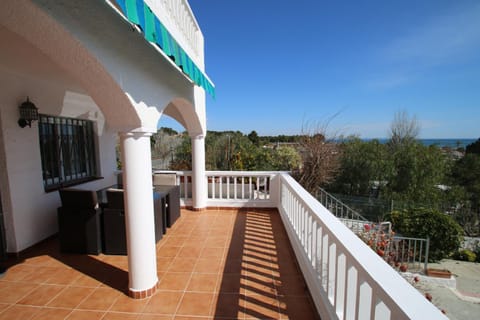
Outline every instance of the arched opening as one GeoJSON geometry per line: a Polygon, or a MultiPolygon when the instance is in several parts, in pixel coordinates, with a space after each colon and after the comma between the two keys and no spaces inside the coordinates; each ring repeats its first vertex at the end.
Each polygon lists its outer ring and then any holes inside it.
{"type": "Polygon", "coordinates": [[[183,98],[178,98],[178,97],[171,100],[171,101],[164,110],[164,114],[174,119],[180,123],[188,132],[190,136],[202,134],[206,134],[206,124],[202,122],[192,103],[183,98]]]}
{"type": "Polygon", "coordinates": [[[42,174],[38,130],[19,129],[17,124],[18,104],[30,95],[41,112],[49,115],[86,118],[79,107],[84,104],[96,106],[102,114],[91,119],[98,123],[104,120],[108,130],[105,136],[99,137],[101,146],[100,165],[108,168],[101,173],[103,179],[81,186],[98,190],[105,184],[113,184],[116,165],[114,148],[116,134],[133,131],[154,132],[163,107],[167,109],[165,113],[171,115],[191,132],[195,134],[202,132],[201,118],[196,115],[195,106],[187,100],[194,100],[194,93],[197,88],[180,72],[156,51],[125,22],[103,2],[84,4],[62,3],[50,6],[44,3],[36,4],[29,1],[7,1],[0,12],[0,42],[7,44],[0,52],[0,70],[1,78],[0,107],[3,117],[1,129],[9,144],[6,148],[12,150],[12,146],[23,144],[24,148],[15,148],[15,152],[9,152],[7,162],[15,166],[14,174],[10,171],[1,175],[3,203],[3,212],[10,217],[6,223],[11,231],[7,238],[8,252],[18,252],[53,234],[57,228],[55,211],[59,203],[58,193],[46,193],[42,184],[42,174]],[[26,202],[16,199],[21,192],[33,201],[26,202]],[[80,15],[77,19],[65,19],[69,14],[80,15]],[[71,11],[77,4],[82,10],[71,11]],[[94,30],[100,24],[105,27],[101,30],[94,30]],[[126,48],[125,42],[133,44],[126,48]]]}
{"type": "Polygon", "coordinates": [[[186,138],[185,131],[190,138],[199,135],[203,136],[202,131],[202,126],[200,118],[195,112],[194,107],[190,102],[185,99],[177,97],[171,100],[164,110],[157,124],[158,129],[163,128],[152,137],[152,168],[155,170],[192,170],[189,164],[193,161],[191,153],[186,155],[184,154],[180,156],[181,161],[177,158],[179,149],[186,138]]]}
{"type": "MultiPolygon", "coordinates": [[[[0,155],[6,154],[5,169],[0,165],[0,182],[5,186],[8,200],[2,199],[3,209],[8,215],[10,252],[20,252],[58,232],[57,210],[60,204],[58,190],[73,186],[89,190],[92,194],[104,187],[113,185],[116,170],[115,153],[115,139],[119,137],[122,153],[125,201],[124,202],[128,252],[129,294],[134,297],[143,297],[153,294],[158,280],[155,256],[154,208],[151,179],[150,154],[149,136],[155,131],[158,120],[164,112],[186,127],[193,141],[192,161],[199,168],[192,177],[194,194],[203,199],[200,188],[205,177],[203,165],[204,161],[203,135],[205,131],[204,91],[193,84],[170,60],[164,57],[104,2],[7,1],[0,12],[0,42],[8,43],[7,50],[0,51],[0,138],[6,145],[0,155]],[[16,123],[19,105],[28,95],[44,113],[31,128],[21,129],[16,123]],[[103,172],[93,171],[73,181],[67,166],[73,167],[83,155],[87,161],[98,158],[103,172]],[[104,121],[106,130],[98,129],[98,137],[94,135],[91,122],[99,124],[104,121]],[[47,188],[45,182],[47,178],[55,182],[47,188]],[[84,145],[95,146],[77,153],[84,145]],[[87,123],[86,118],[91,121],[81,128],[77,123],[87,123]]],[[[194,206],[201,208],[206,204],[193,198],[194,206]]]]}
{"type": "Polygon", "coordinates": [[[1,41],[8,43],[10,51],[19,46],[24,48],[17,51],[24,53],[16,57],[19,61],[17,67],[24,61],[28,61],[45,58],[54,63],[55,69],[64,71],[62,77],[73,79],[76,83],[75,89],[90,96],[99,107],[111,126],[122,128],[133,128],[142,126],[138,115],[120,85],[97,59],[94,55],[90,52],[66,30],[43,11],[30,2],[17,1],[19,2],[7,2],[0,13],[0,19],[7,30],[2,33],[8,37],[1,41]]]}

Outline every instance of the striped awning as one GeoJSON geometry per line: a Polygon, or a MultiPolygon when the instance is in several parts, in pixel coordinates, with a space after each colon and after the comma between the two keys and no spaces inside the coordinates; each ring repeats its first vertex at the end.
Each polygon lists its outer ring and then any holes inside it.
{"type": "Polygon", "coordinates": [[[193,82],[202,88],[213,97],[215,97],[215,88],[213,84],[199,68],[195,64],[192,60],[155,15],[147,4],[142,0],[115,0],[122,12],[132,24],[137,25],[141,29],[146,40],[156,44],[193,82]]]}

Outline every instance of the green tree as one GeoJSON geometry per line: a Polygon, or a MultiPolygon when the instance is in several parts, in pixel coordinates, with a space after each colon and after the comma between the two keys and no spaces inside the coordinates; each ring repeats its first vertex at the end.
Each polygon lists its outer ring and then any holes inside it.
{"type": "Polygon", "coordinates": [[[359,195],[368,196],[374,186],[377,187],[383,183],[386,177],[387,164],[387,153],[386,146],[377,140],[363,141],[357,137],[353,137],[348,139],[340,145],[341,150],[340,167],[339,173],[336,177],[334,182],[329,186],[329,190],[339,193],[350,195],[359,195]]]}
{"type": "Polygon", "coordinates": [[[401,143],[383,144],[376,140],[368,141],[363,141],[357,138],[351,138],[341,144],[341,164],[339,172],[334,181],[329,187],[330,191],[348,195],[363,196],[371,196],[373,190],[379,191],[379,197],[389,201],[393,199],[396,201],[437,205],[442,201],[443,191],[438,187],[446,182],[446,174],[450,159],[444,156],[440,149],[435,146],[427,147],[416,141],[405,141],[401,143]]]}
{"type": "Polygon", "coordinates": [[[177,131],[171,128],[165,127],[160,127],[158,131],[163,133],[167,135],[177,135],[178,133],[177,131]]]}
{"type": "Polygon", "coordinates": [[[254,160],[259,148],[254,144],[250,140],[247,136],[239,135],[232,139],[231,150],[231,166],[232,170],[249,171],[255,170],[255,165],[254,160]]]}
{"type": "Polygon", "coordinates": [[[317,187],[329,185],[333,180],[340,166],[340,153],[341,151],[337,143],[332,140],[327,140],[325,137],[324,130],[320,129],[311,134],[307,134],[301,137],[299,141],[299,147],[302,158],[302,165],[300,169],[292,175],[309,193],[316,194],[319,188],[317,187]]]}
{"type": "Polygon", "coordinates": [[[299,166],[299,156],[295,149],[290,147],[285,149],[281,148],[274,149],[270,148],[263,148],[259,143],[255,144],[254,141],[260,141],[261,138],[253,131],[248,135],[244,135],[238,131],[230,131],[222,132],[208,131],[206,139],[206,166],[207,170],[234,170],[257,171],[290,170],[299,166]]]}
{"type": "Polygon", "coordinates": [[[248,138],[255,146],[259,146],[260,140],[258,135],[256,131],[253,131],[248,134],[248,138]]]}
{"type": "Polygon", "coordinates": [[[192,155],[191,157],[192,150],[190,137],[185,132],[182,136],[182,140],[175,150],[175,159],[170,164],[170,170],[192,170],[192,155]]]}
{"type": "Polygon", "coordinates": [[[440,197],[441,192],[438,188],[438,185],[445,181],[446,163],[445,158],[438,147],[434,146],[427,147],[416,140],[420,130],[419,122],[415,116],[410,117],[406,111],[401,111],[396,113],[390,127],[390,139],[387,143],[388,158],[387,175],[386,196],[394,200],[406,201],[415,203],[419,202],[432,204],[438,202],[440,197]]]}
{"type": "Polygon", "coordinates": [[[300,167],[301,159],[300,155],[296,149],[292,147],[288,146],[282,146],[276,148],[273,150],[272,161],[273,170],[278,171],[289,171],[296,170],[300,167]]]}
{"type": "Polygon", "coordinates": [[[472,143],[466,146],[465,152],[468,154],[475,154],[480,155],[480,137],[479,139],[472,143]]]}
{"type": "Polygon", "coordinates": [[[458,249],[463,239],[463,231],[460,225],[451,217],[437,210],[429,208],[413,208],[400,211],[393,211],[389,218],[392,223],[393,228],[397,233],[407,237],[426,238],[430,238],[429,260],[434,261],[447,257],[458,249]]]}
{"type": "Polygon", "coordinates": [[[473,153],[467,153],[464,157],[456,161],[451,170],[450,177],[450,181],[451,189],[448,193],[449,197],[449,210],[464,229],[467,235],[472,236],[480,236],[480,155],[473,153]]]}
{"type": "Polygon", "coordinates": [[[226,168],[225,155],[225,149],[227,148],[226,141],[221,132],[208,131],[205,140],[205,145],[206,151],[205,155],[206,167],[207,170],[223,170],[226,168]]]}
{"type": "Polygon", "coordinates": [[[420,132],[420,126],[416,116],[410,117],[406,110],[402,110],[395,113],[394,118],[390,126],[390,139],[389,144],[394,146],[399,145],[408,144],[416,140],[420,132]]]}
{"type": "Polygon", "coordinates": [[[448,164],[448,160],[437,146],[425,146],[418,142],[410,142],[408,143],[398,144],[389,146],[389,164],[386,178],[387,182],[385,189],[385,195],[387,198],[399,201],[407,201],[413,203],[419,203],[432,205],[436,205],[442,200],[442,190],[438,187],[445,182],[448,164]]]}
{"type": "Polygon", "coordinates": [[[475,207],[479,207],[480,193],[480,155],[469,153],[462,158],[456,162],[452,170],[452,178],[453,182],[465,189],[469,198],[472,202],[475,207]]]}
{"type": "MultiPolygon", "coordinates": [[[[178,135],[178,133],[174,130],[169,128],[161,127],[156,133],[152,135],[150,139],[151,143],[151,154],[152,160],[163,160],[163,166],[172,161],[175,155],[175,150],[178,144],[184,139],[182,135],[178,135]]],[[[160,169],[167,169],[167,167],[163,167],[160,169]]]]}
{"type": "Polygon", "coordinates": [[[271,149],[265,148],[257,148],[255,155],[254,153],[254,158],[251,169],[253,171],[270,171],[274,170],[273,161],[273,154],[271,149]]]}

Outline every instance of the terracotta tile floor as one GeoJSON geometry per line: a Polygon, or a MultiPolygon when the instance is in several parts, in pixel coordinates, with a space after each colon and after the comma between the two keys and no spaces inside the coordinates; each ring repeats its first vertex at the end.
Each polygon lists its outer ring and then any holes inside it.
{"type": "Polygon", "coordinates": [[[157,245],[157,257],[159,282],[157,291],[154,296],[141,300],[130,299],[126,294],[128,286],[127,260],[125,256],[101,255],[97,256],[60,254],[57,240],[53,238],[27,250],[18,258],[6,262],[9,268],[0,279],[0,320],[27,319],[101,319],[105,320],[120,319],[144,320],[149,319],[198,319],[318,319],[305,285],[304,280],[297,267],[293,253],[279,215],[275,210],[209,210],[202,212],[183,210],[181,217],[157,245]]]}

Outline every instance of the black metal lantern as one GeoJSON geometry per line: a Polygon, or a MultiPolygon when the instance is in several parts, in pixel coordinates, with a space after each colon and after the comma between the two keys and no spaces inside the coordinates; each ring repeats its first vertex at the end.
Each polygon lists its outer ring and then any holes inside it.
{"type": "Polygon", "coordinates": [[[30,128],[32,121],[37,120],[38,120],[38,110],[36,106],[31,102],[30,102],[28,97],[27,96],[27,100],[20,105],[19,108],[20,114],[20,118],[18,121],[19,127],[23,128],[28,125],[30,128]]]}

